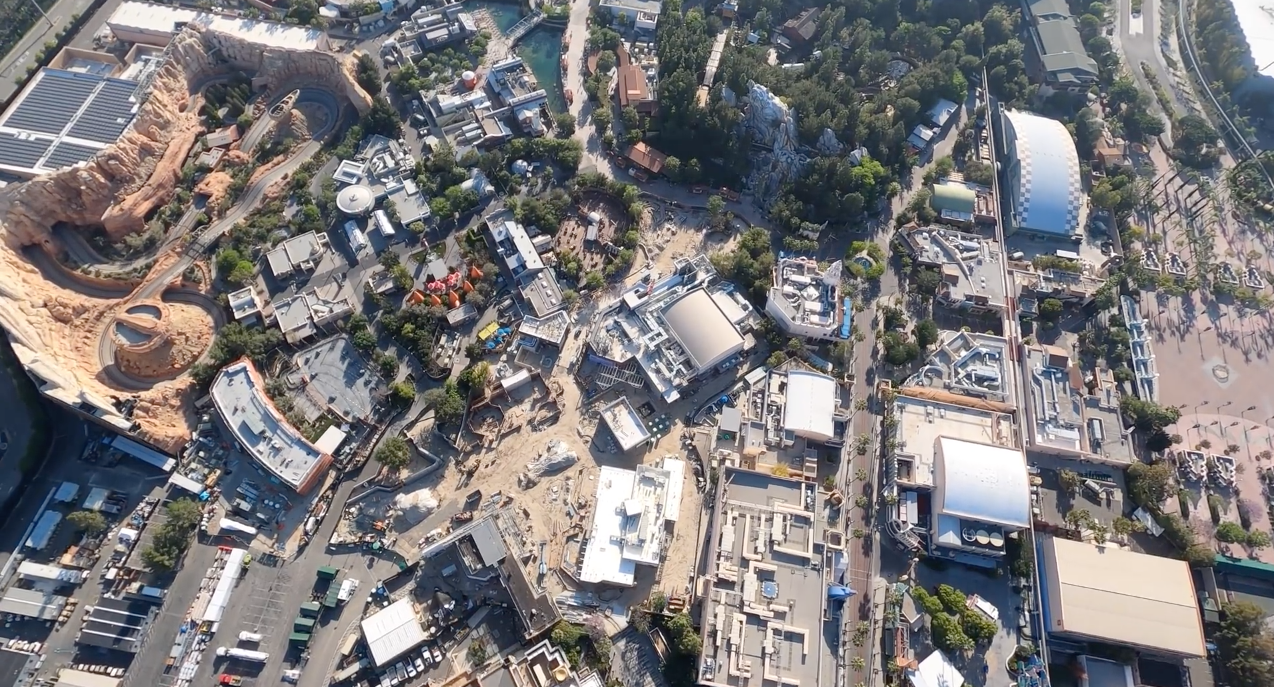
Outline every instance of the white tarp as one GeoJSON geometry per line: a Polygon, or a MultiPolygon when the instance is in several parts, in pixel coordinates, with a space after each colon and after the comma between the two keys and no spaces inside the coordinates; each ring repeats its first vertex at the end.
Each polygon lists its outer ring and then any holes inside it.
{"type": "Polygon", "coordinates": [[[61,513],[54,511],[46,510],[40,516],[25,543],[26,547],[36,550],[41,550],[46,547],[61,521],[62,517],[61,513]]]}
{"type": "Polygon", "coordinates": [[[178,473],[173,473],[168,480],[168,484],[176,486],[192,494],[197,495],[201,494],[204,490],[204,484],[178,473]]]}
{"type": "Polygon", "coordinates": [[[54,496],[54,500],[59,503],[68,503],[74,501],[78,495],[79,491],[79,487],[75,482],[62,482],[54,496]]]}
{"type": "Polygon", "coordinates": [[[106,499],[110,494],[109,490],[101,488],[93,488],[88,495],[81,507],[86,510],[97,511],[101,510],[104,504],[106,499]]]}
{"type": "Polygon", "coordinates": [[[578,455],[563,442],[555,439],[549,441],[546,450],[536,458],[526,464],[525,470],[518,480],[523,489],[533,487],[543,476],[555,474],[575,464],[578,460],[578,455]]]}
{"type": "Polygon", "coordinates": [[[250,536],[254,536],[259,532],[255,527],[238,522],[229,518],[220,518],[219,527],[222,532],[227,530],[246,534],[250,536]]]}
{"type": "Polygon", "coordinates": [[[241,549],[232,549],[226,557],[220,577],[206,608],[199,621],[215,623],[219,622],[230,601],[230,597],[242,573],[242,562],[247,552],[241,549]]]}

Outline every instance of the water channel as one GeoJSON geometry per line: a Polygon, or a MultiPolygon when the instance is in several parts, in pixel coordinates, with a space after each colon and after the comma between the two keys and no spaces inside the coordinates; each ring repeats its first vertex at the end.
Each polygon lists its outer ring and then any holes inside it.
{"type": "MultiPolygon", "coordinates": [[[[519,42],[514,50],[522,57],[542,88],[547,91],[549,109],[555,113],[567,112],[567,106],[564,96],[560,65],[563,47],[564,29],[541,24],[535,28],[519,42]]],[[[507,33],[526,13],[520,4],[490,0],[466,0],[465,6],[472,9],[487,9],[500,30],[507,33]]]]}

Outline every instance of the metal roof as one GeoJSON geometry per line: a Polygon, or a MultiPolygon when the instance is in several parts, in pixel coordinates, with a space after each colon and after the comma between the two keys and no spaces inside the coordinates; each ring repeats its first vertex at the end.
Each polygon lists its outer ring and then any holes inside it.
{"type": "Polygon", "coordinates": [[[1206,655],[1202,625],[1189,566],[1184,561],[1132,552],[1112,546],[1099,547],[1092,544],[1040,535],[1039,545],[1044,565],[1040,575],[1044,586],[1045,616],[1050,631],[1067,633],[1116,645],[1126,645],[1184,656],[1202,657],[1206,655]]]}
{"type": "Polygon", "coordinates": [[[1078,155],[1073,138],[1061,122],[1027,112],[1009,111],[1005,116],[1013,159],[1009,176],[1010,198],[1015,199],[1014,220],[1020,229],[1044,234],[1069,236],[1078,230],[1079,217],[1084,200],[1078,155]]]}
{"type": "Polygon", "coordinates": [[[484,565],[495,566],[507,555],[507,550],[497,526],[493,520],[487,519],[474,528],[471,535],[484,565]]]}
{"type": "Polygon", "coordinates": [[[80,644],[134,653],[138,650],[147,628],[158,612],[155,606],[149,602],[107,598],[103,597],[95,606],[86,619],[76,640],[80,644]]]}
{"type": "Polygon", "coordinates": [[[1030,526],[1030,494],[1025,459],[1021,450],[940,436],[935,442],[937,446],[935,482],[940,490],[942,514],[979,522],[1021,528],[1030,526]]]}
{"type": "Polygon", "coordinates": [[[421,644],[427,640],[410,598],[404,598],[361,621],[361,629],[375,665],[379,667],[421,644]]]}
{"type": "Polygon", "coordinates": [[[939,211],[946,210],[966,214],[973,214],[976,206],[976,192],[960,184],[934,184],[931,202],[934,209],[939,211]]]}
{"type": "Polygon", "coordinates": [[[742,336],[705,290],[701,288],[691,291],[664,309],[663,315],[672,334],[684,348],[695,366],[696,373],[716,364],[732,353],[742,349],[744,341],[742,336]]]}
{"type": "Polygon", "coordinates": [[[39,591],[16,588],[9,588],[0,601],[0,613],[17,615],[44,620],[52,620],[58,617],[66,603],[67,597],[54,595],[39,591]]]}
{"type": "Polygon", "coordinates": [[[804,438],[825,441],[832,438],[835,434],[834,418],[836,399],[836,383],[834,379],[825,375],[801,370],[790,370],[787,374],[787,386],[783,418],[784,429],[804,438]]]}

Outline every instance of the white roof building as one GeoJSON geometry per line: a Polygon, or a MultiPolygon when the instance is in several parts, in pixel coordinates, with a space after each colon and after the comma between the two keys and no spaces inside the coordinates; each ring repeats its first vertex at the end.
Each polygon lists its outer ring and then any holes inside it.
{"type": "Polygon", "coordinates": [[[651,438],[651,434],[629,402],[626,397],[621,397],[601,408],[600,413],[603,420],[617,441],[622,452],[627,452],[646,442],[651,438]]]}
{"type": "Polygon", "coordinates": [[[829,376],[808,371],[794,369],[787,372],[786,402],[783,411],[784,430],[800,437],[822,442],[832,439],[835,435],[834,415],[837,396],[837,382],[829,376]]]}
{"type": "Polygon", "coordinates": [[[1003,118],[1007,147],[1006,156],[1009,161],[1005,177],[1008,182],[1004,188],[1012,211],[1007,219],[1009,231],[1021,231],[1066,239],[1079,232],[1086,196],[1082,187],[1080,162],[1074,140],[1062,122],[1026,112],[1007,111],[1003,118]]]}
{"type": "Polygon", "coordinates": [[[288,238],[268,253],[266,257],[272,273],[276,279],[286,278],[296,271],[313,271],[317,263],[327,251],[329,245],[326,233],[320,234],[312,231],[288,238]]]}
{"type": "Polygon", "coordinates": [[[773,269],[773,284],[768,294],[765,311],[789,335],[818,340],[842,340],[850,338],[852,311],[848,299],[840,298],[840,284],[843,268],[842,261],[836,261],[825,271],[819,271],[817,261],[807,258],[785,258],[778,261],[773,269]]]}
{"type": "Polygon", "coordinates": [[[262,307],[253,287],[249,286],[237,291],[231,292],[227,295],[229,305],[236,321],[241,321],[258,316],[262,307]]]}
{"type": "Polygon", "coordinates": [[[596,502],[600,505],[594,514],[591,532],[579,578],[584,582],[634,586],[637,565],[658,566],[663,556],[667,525],[678,520],[683,483],[685,478],[684,462],[666,457],[662,467],[640,465],[634,470],[603,466],[597,480],[596,502]]]}
{"type": "Polygon", "coordinates": [[[297,492],[304,494],[318,484],[332,462],[332,456],[319,450],[291,425],[266,394],[264,382],[251,361],[245,358],[224,367],[214,379],[210,394],[218,414],[246,452],[271,473],[297,492]]]}
{"type": "Polygon", "coordinates": [[[699,375],[744,348],[743,336],[705,289],[694,289],[667,306],[662,313],[669,332],[683,347],[691,362],[694,376],[699,375]]]}
{"type": "Polygon", "coordinates": [[[1025,458],[1019,449],[940,436],[936,441],[934,452],[936,490],[934,494],[932,520],[932,542],[934,546],[950,549],[957,558],[961,552],[981,556],[998,557],[1004,555],[1004,535],[1030,526],[1031,511],[1029,487],[1025,458]]]}
{"type": "Polygon", "coordinates": [[[382,666],[422,644],[427,640],[415,608],[410,598],[402,598],[380,611],[368,617],[361,622],[361,630],[375,666],[382,666]]]}
{"type": "Polygon", "coordinates": [[[949,658],[940,650],[936,650],[918,664],[916,669],[907,671],[907,676],[913,687],[961,687],[967,683],[963,676],[949,658]]]}
{"type": "Polygon", "coordinates": [[[335,454],[348,436],[349,433],[334,425],[328,427],[323,434],[315,444],[316,448],[326,454],[335,454]]]}
{"type": "Polygon", "coordinates": [[[121,4],[106,22],[114,35],[122,41],[158,46],[165,46],[183,24],[194,24],[217,32],[229,34],[251,43],[263,46],[304,51],[325,50],[328,44],[325,33],[318,29],[249,19],[166,5],[128,1],[121,4]]]}
{"type": "Polygon", "coordinates": [[[57,566],[42,564],[31,561],[23,561],[18,568],[19,576],[29,580],[48,581],[71,585],[79,585],[83,580],[85,571],[68,569],[57,566]]]}
{"type": "Polygon", "coordinates": [[[506,220],[502,222],[489,222],[489,227],[507,269],[515,276],[525,272],[536,272],[543,270],[545,266],[526,229],[522,224],[512,220],[506,220]]]}
{"type": "Polygon", "coordinates": [[[940,510],[944,515],[1017,529],[1028,527],[1030,523],[1029,486],[1025,460],[1021,450],[943,437],[938,439],[935,453],[940,510]]]}

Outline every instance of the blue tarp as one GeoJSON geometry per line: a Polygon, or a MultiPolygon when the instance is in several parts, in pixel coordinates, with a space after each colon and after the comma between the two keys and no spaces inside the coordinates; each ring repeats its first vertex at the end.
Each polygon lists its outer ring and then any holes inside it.
{"type": "Polygon", "coordinates": [[[856,594],[856,591],[848,587],[839,585],[833,585],[828,588],[828,598],[832,600],[844,600],[856,594]]]}
{"type": "Polygon", "coordinates": [[[843,322],[840,334],[841,339],[849,339],[852,323],[852,300],[847,297],[843,299],[843,322]]]}

